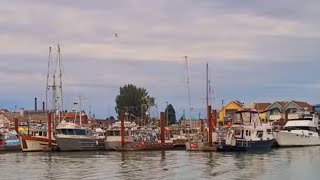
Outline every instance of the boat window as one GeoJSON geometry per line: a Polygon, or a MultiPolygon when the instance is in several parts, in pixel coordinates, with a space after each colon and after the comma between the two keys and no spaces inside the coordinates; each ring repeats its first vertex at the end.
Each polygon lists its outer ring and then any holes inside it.
{"type": "Polygon", "coordinates": [[[67,129],[61,129],[61,132],[59,132],[65,135],[68,135],[67,129]]]}
{"type": "Polygon", "coordinates": [[[8,135],[10,136],[6,139],[9,140],[17,140],[18,139],[17,136],[13,135],[8,135]]]}
{"type": "Polygon", "coordinates": [[[246,130],[246,136],[251,136],[251,131],[250,130],[246,130]]]}
{"type": "Polygon", "coordinates": [[[265,130],[267,131],[267,134],[271,134],[272,130],[270,129],[265,130]]]}
{"type": "Polygon", "coordinates": [[[40,130],[39,135],[40,136],[42,136],[42,132],[40,130]]]}
{"type": "Polygon", "coordinates": [[[107,131],[106,135],[107,133],[107,136],[113,136],[113,131],[107,131]]]}
{"type": "Polygon", "coordinates": [[[291,126],[289,127],[285,127],[284,129],[289,131],[292,130],[309,130],[307,131],[311,130],[312,126],[311,128],[307,126],[291,126]]]}
{"type": "Polygon", "coordinates": [[[235,133],[234,131],[235,136],[240,136],[241,134],[241,130],[237,129],[235,129],[235,133]]]}
{"type": "Polygon", "coordinates": [[[43,132],[43,136],[47,136],[47,132],[43,132]]]}
{"type": "Polygon", "coordinates": [[[125,136],[129,136],[129,131],[125,131],[125,136]]]}
{"type": "Polygon", "coordinates": [[[68,134],[71,135],[75,135],[76,134],[73,129],[67,129],[68,134]]]}
{"type": "Polygon", "coordinates": [[[83,129],[76,129],[74,130],[76,135],[86,135],[86,131],[83,129]]]}
{"type": "Polygon", "coordinates": [[[257,136],[258,138],[262,138],[263,136],[263,131],[257,131],[257,136]]]}
{"type": "Polygon", "coordinates": [[[317,132],[317,131],[316,127],[310,127],[310,131],[317,132]]]}

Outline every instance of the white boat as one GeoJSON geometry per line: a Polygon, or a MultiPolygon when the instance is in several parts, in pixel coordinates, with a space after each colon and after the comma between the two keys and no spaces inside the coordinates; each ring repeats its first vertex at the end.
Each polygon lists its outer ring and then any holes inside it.
{"type": "Polygon", "coordinates": [[[301,146],[311,146],[320,145],[320,140],[318,130],[318,124],[319,118],[317,114],[312,114],[314,115],[308,114],[296,114],[296,118],[292,118],[288,120],[284,127],[284,130],[279,131],[276,136],[276,140],[278,144],[280,147],[301,146]]]}
{"type": "MultiPolygon", "coordinates": [[[[122,147],[121,140],[121,123],[119,122],[113,123],[111,128],[106,130],[106,135],[105,142],[106,150],[116,150],[122,147]]],[[[124,124],[125,131],[124,140],[126,142],[134,142],[134,140],[132,134],[132,130],[137,128],[135,123],[127,122],[127,120],[124,124]]]]}
{"type": "Polygon", "coordinates": [[[64,122],[64,121],[60,123],[59,124],[56,129],[57,133],[55,137],[56,141],[57,141],[58,147],[61,151],[81,151],[100,150],[105,150],[105,142],[104,144],[105,137],[103,136],[97,136],[92,129],[86,128],[71,122],[64,122]]]}

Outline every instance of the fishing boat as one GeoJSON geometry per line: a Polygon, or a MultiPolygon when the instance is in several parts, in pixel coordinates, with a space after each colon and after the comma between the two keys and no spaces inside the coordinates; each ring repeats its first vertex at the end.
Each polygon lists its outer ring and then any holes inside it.
{"type": "Polygon", "coordinates": [[[47,151],[51,150],[51,146],[55,148],[57,147],[57,143],[54,137],[54,133],[51,133],[51,137],[52,137],[51,141],[51,145],[50,146],[49,143],[49,138],[48,131],[39,129],[40,130],[34,130],[30,132],[30,135],[21,135],[20,139],[21,141],[21,145],[22,151],[27,152],[46,151],[47,151]]]}
{"type": "Polygon", "coordinates": [[[260,118],[259,113],[255,111],[239,111],[234,113],[234,117],[232,120],[232,124],[227,132],[225,137],[219,137],[218,146],[218,151],[237,151],[262,150],[266,150],[271,148],[275,142],[275,134],[272,130],[272,126],[268,123],[263,123],[260,118]]]}
{"type": "Polygon", "coordinates": [[[279,131],[276,136],[276,140],[279,146],[281,147],[302,146],[313,146],[320,145],[320,139],[318,131],[318,126],[319,118],[317,114],[295,113],[297,114],[291,115],[291,119],[287,121],[285,125],[283,130],[279,131]]]}
{"type": "Polygon", "coordinates": [[[60,47],[58,44],[57,49],[57,59],[52,59],[52,49],[50,46],[49,49],[48,69],[46,80],[46,101],[44,105],[43,110],[47,111],[48,118],[43,118],[48,120],[45,128],[37,128],[29,132],[29,129],[27,135],[21,135],[20,139],[21,141],[21,145],[22,151],[26,152],[41,151],[49,151],[57,148],[57,143],[54,137],[54,129],[53,125],[56,121],[60,121],[60,116],[63,112],[62,107],[63,102],[62,85],[62,65],[60,47]],[[52,99],[49,101],[50,95],[52,99]],[[58,85],[57,80],[60,80],[58,85]],[[50,102],[51,100],[51,104],[47,104],[50,102]]]}
{"type": "Polygon", "coordinates": [[[71,122],[60,122],[56,129],[57,133],[55,136],[59,150],[62,151],[88,151],[101,150],[105,150],[104,135],[103,137],[95,135],[93,130],[76,124],[71,122]]]}
{"type": "Polygon", "coordinates": [[[18,137],[17,138],[17,134],[15,130],[10,131],[6,129],[1,128],[0,131],[0,151],[10,151],[21,150],[20,141],[18,137]]]}

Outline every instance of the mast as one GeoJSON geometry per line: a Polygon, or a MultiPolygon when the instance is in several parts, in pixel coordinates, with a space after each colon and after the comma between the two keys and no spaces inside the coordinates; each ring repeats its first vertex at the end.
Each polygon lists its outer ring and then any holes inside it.
{"type": "Polygon", "coordinates": [[[192,119],[192,112],[191,114],[192,109],[191,107],[190,92],[190,87],[189,74],[188,65],[188,61],[187,56],[183,56],[185,57],[186,69],[187,86],[188,94],[188,101],[189,109],[189,113],[190,121],[189,119],[190,125],[190,129],[192,125],[191,121],[192,119]]]}
{"type": "MultiPolygon", "coordinates": [[[[63,111],[63,95],[62,80],[62,67],[63,69],[62,65],[61,52],[60,46],[59,44],[57,45],[58,49],[58,56],[59,72],[59,81],[60,97],[60,104],[61,102],[59,110],[61,110],[62,113],[63,111]]],[[[60,121],[60,118],[59,119],[60,121]]]]}
{"type": "Polygon", "coordinates": [[[48,67],[46,82],[46,101],[45,108],[48,112],[48,98],[49,84],[50,68],[51,55],[51,51],[52,49],[50,45],[49,50],[48,61],[48,65],[47,69],[48,67]]]}
{"type": "Polygon", "coordinates": [[[62,61],[61,56],[60,47],[58,44],[57,54],[55,58],[53,60],[51,55],[52,51],[52,49],[53,48],[49,47],[49,52],[48,69],[46,87],[46,110],[48,111],[55,112],[54,115],[54,119],[53,117],[52,121],[54,124],[56,120],[56,116],[58,116],[58,120],[61,121],[61,112],[63,111],[62,86],[62,61]],[[57,82],[59,78],[59,83],[57,83],[57,82]]]}

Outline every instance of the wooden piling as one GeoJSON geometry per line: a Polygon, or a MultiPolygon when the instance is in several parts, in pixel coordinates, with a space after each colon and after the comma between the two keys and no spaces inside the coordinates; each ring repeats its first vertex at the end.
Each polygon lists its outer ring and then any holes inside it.
{"type": "Polygon", "coordinates": [[[204,122],[202,118],[200,121],[201,126],[200,129],[201,135],[205,134],[204,133],[204,122]]]}
{"type": "Polygon", "coordinates": [[[212,117],[211,106],[208,106],[208,127],[209,125],[208,129],[209,127],[209,133],[208,131],[209,134],[208,135],[209,145],[211,148],[212,144],[212,128],[213,130],[212,125],[212,117]]]}
{"type": "Polygon", "coordinates": [[[124,113],[122,113],[124,112],[120,113],[121,129],[121,143],[123,149],[125,145],[125,141],[124,138],[125,134],[124,119],[124,113]]]}
{"type": "Polygon", "coordinates": [[[30,124],[28,119],[27,124],[28,131],[27,129],[27,135],[30,136],[30,124]]]}
{"type": "Polygon", "coordinates": [[[18,118],[13,119],[16,121],[14,121],[15,123],[15,130],[18,135],[19,133],[19,128],[18,130],[19,125],[18,122],[18,118]]]}
{"type": "Polygon", "coordinates": [[[160,114],[160,139],[162,144],[165,143],[165,114],[166,113],[162,112],[160,114]]]}
{"type": "Polygon", "coordinates": [[[212,110],[212,129],[214,133],[216,126],[217,128],[217,114],[216,110],[212,110]]]}
{"type": "Polygon", "coordinates": [[[48,144],[49,150],[53,149],[52,148],[52,113],[50,112],[48,112],[48,120],[47,124],[48,122],[47,126],[48,144]]]}

